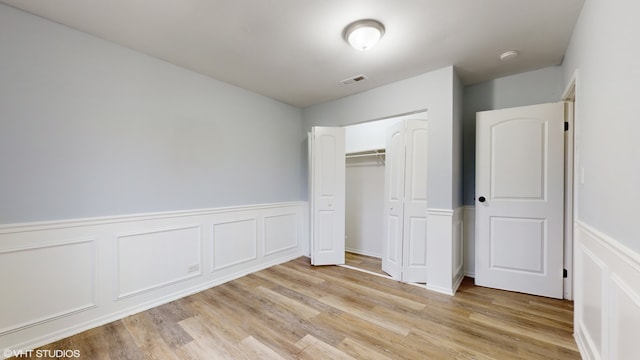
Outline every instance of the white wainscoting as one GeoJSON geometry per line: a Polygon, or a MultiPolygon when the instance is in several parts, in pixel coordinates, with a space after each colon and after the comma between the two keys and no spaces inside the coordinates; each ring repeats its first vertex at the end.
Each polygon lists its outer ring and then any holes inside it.
{"type": "Polygon", "coordinates": [[[0,349],[23,350],[31,349],[211,287],[245,275],[304,255],[308,243],[307,202],[289,202],[282,203],[87,219],[4,225],[0,226],[0,273],[2,277],[2,295],[0,299],[0,349]]]}
{"type": "Polygon", "coordinates": [[[442,209],[428,209],[427,220],[427,289],[438,292],[450,295],[454,295],[464,275],[463,270],[463,262],[462,253],[463,249],[462,236],[463,223],[462,220],[462,208],[458,208],[454,210],[442,209]]]}
{"type": "Polygon", "coordinates": [[[475,278],[475,207],[468,205],[463,207],[463,239],[464,275],[470,277],[475,278]]]}
{"type": "Polygon", "coordinates": [[[637,359],[640,352],[640,342],[637,337],[640,332],[640,255],[622,244],[586,224],[577,221],[575,228],[575,294],[574,319],[575,335],[582,357],[586,359],[637,359]]]}
{"type": "Polygon", "coordinates": [[[452,252],[453,258],[452,268],[453,274],[452,280],[453,288],[454,295],[464,278],[464,212],[464,206],[454,209],[452,217],[452,232],[453,250],[452,252]]]}

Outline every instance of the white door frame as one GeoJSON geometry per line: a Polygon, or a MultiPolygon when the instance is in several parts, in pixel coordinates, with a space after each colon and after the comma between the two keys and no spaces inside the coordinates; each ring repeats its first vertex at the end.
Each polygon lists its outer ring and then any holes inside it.
{"type": "Polygon", "coordinates": [[[580,176],[578,175],[579,149],[576,129],[577,125],[577,113],[576,109],[577,97],[578,72],[576,69],[563,93],[562,101],[567,102],[565,116],[565,121],[569,123],[569,129],[566,133],[565,158],[565,214],[564,263],[564,267],[567,271],[567,276],[564,280],[564,299],[573,300],[574,266],[574,239],[575,219],[577,218],[578,204],[578,196],[577,192],[580,176]]]}

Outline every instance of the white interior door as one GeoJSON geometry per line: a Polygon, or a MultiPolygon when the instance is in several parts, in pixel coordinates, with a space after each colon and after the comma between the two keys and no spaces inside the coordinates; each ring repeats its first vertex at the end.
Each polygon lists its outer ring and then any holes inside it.
{"type": "Polygon", "coordinates": [[[426,283],[427,270],[426,265],[427,203],[427,122],[418,120],[407,120],[405,128],[405,142],[404,191],[403,244],[402,252],[403,256],[402,281],[407,282],[426,283]]]}
{"type": "Polygon", "coordinates": [[[311,248],[311,265],[331,265],[344,264],[345,260],[345,142],[345,133],[343,128],[333,127],[312,127],[310,139],[310,178],[311,248]]]}
{"type": "Polygon", "coordinates": [[[393,278],[397,280],[402,280],[402,268],[404,203],[405,147],[405,141],[404,122],[400,122],[391,126],[387,134],[386,142],[385,159],[384,224],[383,228],[384,233],[382,253],[382,270],[389,274],[393,278]]]}
{"type": "Polygon", "coordinates": [[[489,287],[557,298],[563,297],[563,199],[564,155],[563,151],[564,107],[562,103],[553,103],[477,113],[476,132],[476,284],[489,287]]]}

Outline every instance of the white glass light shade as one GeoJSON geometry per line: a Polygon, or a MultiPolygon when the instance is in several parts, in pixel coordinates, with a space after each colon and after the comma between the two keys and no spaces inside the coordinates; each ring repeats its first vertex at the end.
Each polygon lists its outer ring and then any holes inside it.
{"type": "Polygon", "coordinates": [[[369,49],[376,45],[383,35],[384,33],[384,27],[380,22],[373,20],[360,20],[349,25],[345,30],[345,38],[350,45],[355,49],[364,51],[369,49]]]}

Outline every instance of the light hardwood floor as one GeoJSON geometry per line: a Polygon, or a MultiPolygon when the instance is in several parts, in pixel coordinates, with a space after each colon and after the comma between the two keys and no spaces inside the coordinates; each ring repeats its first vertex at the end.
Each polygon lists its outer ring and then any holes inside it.
{"type": "Polygon", "coordinates": [[[353,267],[369,271],[375,273],[383,275],[388,276],[382,269],[381,263],[381,259],[369,256],[346,252],[345,255],[345,264],[353,267]]]}
{"type": "Polygon", "coordinates": [[[470,278],[465,280],[454,298],[418,287],[337,266],[311,267],[307,258],[299,259],[258,272],[196,294],[50,344],[41,349],[77,349],[85,359],[352,359],[579,359],[572,333],[573,306],[571,302],[475,287],[470,278]]]}

